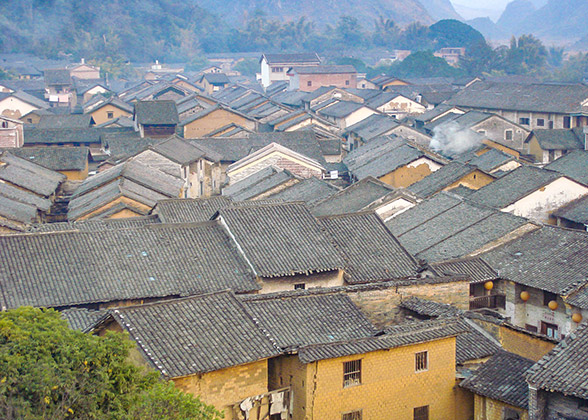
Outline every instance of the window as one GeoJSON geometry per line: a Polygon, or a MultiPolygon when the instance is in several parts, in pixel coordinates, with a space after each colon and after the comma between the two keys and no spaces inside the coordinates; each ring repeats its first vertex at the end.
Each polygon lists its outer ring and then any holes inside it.
{"type": "Polygon", "coordinates": [[[413,411],[413,420],[429,420],[429,406],[423,406],[419,407],[415,407],[413,411]]]}
{"type": "Polygon", "coordinates": [[[415,372],[419,372],[428,370],[428,353],[427,351],[423,351],[415,354],[415,372]]]}
{"type": "Polygon", "coordinates": [[[276,73],[277,72],[283,72],[283,67],[272,67],[272,72],[276,73]]]}
{"type": "Polygon", "coordinates": [[[478,133],[484,136],[486,135],[486,130],[478,130],[478,133]]]}
{"type": "Polygon", "coordinates": [[[543,304],[544,306],[548,306],[549,302],[552,301],[557,301],[557,296],[556,294],[545,291],[543,291],[543,304]]]}
{"type": "Polygon", "coordinates": [[[525,329],[532,332],[538,332],[538,328],[536,326],[529,324],[525,324],[525,329]]]}
{"type": "Polygon", "coordinates": [[[107,114],[107,118],[110,119],[114,118],[114,112],[112,111],[108,111],[107,114]]]}
{"type": "Polygon", "coordinates": [[[512,141],[513,139],[513,130],[505,130],[505,132],[504,136],[505,140],[512,141]]]}
{"type": "Polygon", "coordinates": [[[302,284],[294,284],[294,289],[297,290],[304,290],[305,288],[305,283],[300,283],[302,284]]]}
{"type": "Polygon", "coordinates": [[[361,360],[353,360],[355,361],[344,362],[343,388],[359,385],[361,384],[361,360]]]}
{"type": "Polygon", "coordinates": [[[548,127],[549,129],[553,129],[554,127],[554,122],[552,121],[548,121],[548,127]]]}
{"type": "Polygon", "coordinates": [[[346,84],[347,86],[350,84],[349,80],[346,80],[345,82],[345,86],[346,84]]]}
{"type": "Polygon", "coordinates": [[[312,81],[307,81],[307,85],[308,87],[312,86],[312,81]]]}
{"type": "Polygon", "coordinates": [[[2,128],[8,128],[8,123],[5,121],[3,121],[1,125],[2,125],[2,128]]]}
{"type": "Polygon", "coordinates": [[[557,325],[548,323],[541,321],[541,334],[543,334],[549,337],[555,338],[559,338],[558,330],[558,326],[557,325]]]}
{"type": "Polygon", "coordinates": [[[364,82],[362,85],[362,88],[366,89],[364,88],[366,88],[366,84],[364,82]]]}
{"type": "Polygon", "coordinates": [[[519,124],[522,125],[530,125],[530,119],[528,118],[519,118],[519,124]]]}
{"type": "Polygon", "coordinates": [[[514,409],[506,407],[504,407],[503,410],[503,414],[502,419],[505,420],[520,420],[521,417],[520,412],[514,409]]]}
{"type": "Polygon", "coordinates": [[[27,118],[27,122],[29,123],[33,123],[33,122],[32,118],[27,118]]]}
{"type": "Polygon", "coordinates": [[[563,128],[569,129],[571,126],[571,117],[567,116],[564,116],[563,121],[563,128]]]}
{"type": "Polygon", "coordinates": [[[342,420],[362,420],[362,412],[361,410],[357,410],[357,411],[350,412],[342,414],[342,420]]]}
{"type": "Polygon", "coordinates": [[[537,126],[542,127],[545,125],[545,120],[543,119],[538,118],[537,121],[537,126]]]}

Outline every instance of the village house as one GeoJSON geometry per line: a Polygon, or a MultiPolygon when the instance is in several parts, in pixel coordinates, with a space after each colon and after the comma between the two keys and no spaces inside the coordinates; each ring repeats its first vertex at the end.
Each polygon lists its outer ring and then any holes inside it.
{"type": "Polygon", "coordinates": [[[360,103],[355,102],[341,101],[334,99],[331,100],[321,103],[312,108],[312,111],[316,113],[318,116],[335,125],[342,131],[351,126],[367,118],[372,115],[378,112],[360,103]]]}
{"type": "Polygon", "coordinates": [[[109,94],[114,95],[114,93],[109,90],[105,81],[101,79],[94,80],[84,79],[72,78],[74,88],[76,96],[76,104],[83,105],[97,95],[104,95],[109,94]]]}
{"type": "Polygon", "coordinates": [[[217,130],[223,129],[232,124],[238,127],[242,128],[246,131],[256,131],[258,124],[253,118],[225,106],[219,104],[210,107],[202,111],[189,116],[180,122],[179,126],[184,138],[191,139],[202,137],[206,137],[217,130]]]}
{"type": "Polygon", "coordinates": [[[173,135],[168,139],[156,143],[134,156],[132,160],[180,179],[184,182],[180,196],[184,198],[207,197],[221,192],[221,180],[223,176],[222,169],[220,164],[221,156],[215,152],[201,148],[173,135]]]}
{"type": "Polygon", "coordinates": [[[588,186],[588,151],[582,150],[574,150],[543,167],[546,169],[556,171],[578,182],[588,186]]]}
{"type": "Polygon", "coordinates": [[[0,148],[19,148],[23,146],[24,142],[24,137],[23,122],[19,120],[14,119],[1,115],[0,116],[0,148]]]}
{"type": "Polygon", "coordinates": [[[24,232],[27,225],[45,220],[49,214],[55,198],[56,192],[60,186],[65,180],[65,176],[34,163],[16,156],[7,151],[0,152],[0,234],[24,232]]]}
{"type": "Polygon", "coordinates": [[[352,179],[359,180],[371,176],[396,188],[405,188],[423,179],[447,163],[445,159],[417,148],[400,137],[392,136],[383,136],[373,140],[368,144],[350,152],[343,161],[347,165],[352,179]]]}
{"type": "Polygon", "coordinates": [[[535,129],[528,135],[524,142],[528,154],[534,157],[536,162],[547,164],[574,150],[585,150],[588,145],[587,139],[588,133],[587,129],[583,127],[578,127],[571,129],[555,129],[551,130],[543,129],[535,129]]]}
{"type": "Polygon", "coordinates": [[[482,205],[490,206],[515,215],[525,217],[538,222],[555,224],[555,220],[551,215],[554,211],[579,198],[588,194],[588,187],[581,184],[557,172],[530,166],[522,166],[474,192],[468,198],[482,205]]]}
{"type": "Polygon", "coordinates": [[[469,377],[460,383],[460,387],[468,390],[474,394],[474,419],[503,420],[529,420],[528,407],[529,388],[525,378],[526,371],[533,365],[534,361],[509,352],[501,351],[493,356],[469,377]]]}
{"type": "Polygon", "coordinates": [[[65,69],[49,69],[44,70],[45,92],[45,97],[51,106],[63,106],[72,107],[76,105],[76,96],[73,87],[73,82],[69,70],[65,69]]]}
{"type": "Polygon", "coordinates": [[[204,73],[198,80],[197,84],[203,88],[204,92],[210,95],[225,88],[230,82],[229,78],[223,73],[204,73]]]}
{"type": "Polygon", "coordinates": [[[70,73],[70,77],[74,78],[88,80],[95,80],[100,79],[100,67],[94,66],[86,63],[84,58],[82,58],[81,62],[77,64],[67,67],[70,73]]]}
{"type": "Polygon", "coordinates": [[[173,101],[162,100],[156,101],[139,101],[134,104],[133,120],[135,124],[135,131],[139,132],[141,137],[168,137],[174,135],[179,121],[176,105],[173,101]]]}
{"type": "Polygon", "coordinates": [[[238,181],[224,187],[221,194],[229,197],[235,201],[243,201],[247,200],[264,201],[270,196],[274,195],[283,191],[294,185],[298,184],[302,179],[289,171],[272,166],[268,166],[238,181]]]}
{"type": "Polygon", "coordinates": [[[0,93],[0,115],[2,115],[14,119],[19,119],[23,116],[33,111],[50,108],[48,104],[42,100],[25,92],[20,91],[16,91],[11,93],[0,93]]]}
{"type": "Polygon", "coordinates": [[[524,127],[529,130],[542,129],[570,129],[576,127],[582,127],[588,124],[588,116],[585,116],[588,96],[588,86],[581,84],[567,84],[507,83],[484,81],[476,81],[458,92],[452,97],[446,101],[446,105],[457,106],[466,110],[474,110],[496,114],[524,127]]]}
{"type": "Polygon", "coordinates": [[[132,118],[134,110],[133,106],[127,104],[114,96],[106,97],[101,95],[97,95],[83,105],[83,109],[85,114],[91,115],[96,124],[100,125],[118,118],[123,117],[132,118]]]}
{"type": "Polygon", "coordinates": [[[287,73],[289,69],[295,66],[320,66],[321,60],[316,53],[299,53],[297,54],[263,54],[260,59],[260,78],[261,84],[265,90],[274,82],[285,81],[289,80],[287,73]]]}
{"type": "Polygon", "coordinates": [[[529,386],[529,416],[531,420],[549,420],[559,418],[570,418],[582,420],[588,419],[588,415],[585,408],[588,401],[588,394],[584,388],[586,369],[586,351],[588,343],[588,337],[585,324],[567,337],[554,349],[533,366],[525,375],[529,386]]]}
{"type": "Polygon", "coordinates": [[[292,185],[286,187],[274,193],[267,195],[266,198],[270,200],[275,200],[287,202],[301,201],[307,203],[310,207],[318,201],[325,199],[339,191],[339,188],[328,182],[312,177],[313,178],[302,179],[292,185]]]}
{"type": "Polygon", "coordinates": [[[400,120],[407,117],[423,113],[426,111],[426,107],[421,104],[420,103],[405,96],[394,92],[380,92],[378,95],[370,98],[365,101],[366,105],[382,113],[392,116],[392,117],[400,120]]]}
{"type": "Polygon", "coordinates": [[[466,187],[473,190],[477,190],[495,181],[495,177],[472,165],[466,164],[457,161],[453,161],[432,172],[420,180],[409,185],[408,190],[417,195],[423,198],[429,197],[441,191],[449,191],[460,186],[466,187]]]}
{"type": "Polygon", "coordinates": [[[352,65],[319,65],[317,66],[295,66],[290,68],[286,73],[289,78],[289,90],[297,90],[305,92],[311,92],[323,86],[333,86],[341,88],[350,87],[354,88],[357,84],[357,71],[352,65]]]}
{"type": "Polygon", "coordinates": [[[588,231],[588,196],[583,196],[561,207],[552,214],[552,217],[556,219],[556,225],[563,227],[588,231]]]}
{"type": "Polygon", "coordinates": [[[434,56],[442,58],[450,65],[457,66],[461,57],[465,56],[466,48],[462,47],[445,47],[434,53],[434,56]]]}
{"type": "Polygon", "coordinates": [[[183,194],[184,181],[140,162],[131,160],[120,164],[86,179],[74,192],[69,203],[67,216],[69,221],[93,218],[116,218],[133,217],[147,215],[160,199],[179,197],[183,194]]]}
{"type": "Polygon", "coordinates": [[[270,166],[287,170],[293,174],[303,178],[315,177],[320,178],[325,174],[326,170],[320,163],[304,156],[276,143],[270,143],[270,144],[254,152],[229,166],[226,171],[230,184],[237,182],[260,170],[270,166]]]}

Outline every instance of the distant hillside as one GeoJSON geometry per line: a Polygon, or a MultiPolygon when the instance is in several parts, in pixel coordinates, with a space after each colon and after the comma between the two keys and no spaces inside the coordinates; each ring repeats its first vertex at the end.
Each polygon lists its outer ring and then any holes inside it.
{"type": "Polygon", "coordinates": [[[533,14],[536,10],[534,4],[528,0],[514,0],[508,4],[497,22],[497,26],[505,31],[510,35],[514,34],[516,35],[520,35],[520,26],[522,22],[533,14]]]}
{"type": "Polygon", "coordinates": [[[482,18],[476,18],[465,22],[471,26],[482,34],[486,39],[497,40],[503,40],[507,39],[511,36],[496,24],[490,19],[487,17],[482,18]]]}
{"type": "Polygon", "coordinates": [[[588,33],[588,28],[586,24],[588,20],[588,0],[550,0],[541,8],[534,10],[534,6],[529,0],[515,0],[509,4],[497,24],[516,35],[531,33],[543,39],[573,41],[581,38],[588,33]]]}
{"type": "MultiPolygon", "coordinates": [[[[435,21],[424,6],[417,0],[347,0],[343,2],[338,0],[292,0],[288,1],[278,0],[225,0],[221,2],[217,0],[198,0],[199,5],[209,11],[222,16],[230,24],[237,25],[245,21],[247,17],[256,14],[262,14],[267,17],[285,21],[296,20],[303,16],[320,26],[326,23],[333,25],[337,22],[340,16],[352,16],[358,19],[363,26],[372,29],[375,20],[381,16],[388,19],[392,19],[396,24],[404,25],[416,21],[429,25],[435,21]]],[[[432,0],[436,2],[444,2],[441,0],[432,0]]]]}
{"type": "Polygon", "coordinates": [[[450,19],[463,20],[463,18],[457,13],[452,4],[450,0],[420,0],[420,2],[426,9],[429,13],[435,20],[450,19]]]}

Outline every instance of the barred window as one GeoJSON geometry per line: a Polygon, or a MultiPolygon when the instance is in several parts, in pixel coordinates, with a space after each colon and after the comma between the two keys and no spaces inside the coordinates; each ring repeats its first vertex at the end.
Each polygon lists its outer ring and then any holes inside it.
{"type": "Polygon", "coordinates": [[[362,411],[360,410],[342,414],[342,420],[362,420],[362,411]]]}
{"type": "Polygon", "coordinates": [[[343,385],[344,388],[361,384],[361,360],[353,360],[355,361],[344,362],[344,366],[343,385]]]}
{"type": "Polygon", "coordinates": [[[418,372],[424,371],[428,370],[428,353],[427,351],[423,351],[415,354],[415,371],[418,372]]]}
{"type": "Polygon", "coordinates": [[[419,407],[415,407],[413,413],[413,420],[429,420],[429,406],[423,406],[419,407]]]}

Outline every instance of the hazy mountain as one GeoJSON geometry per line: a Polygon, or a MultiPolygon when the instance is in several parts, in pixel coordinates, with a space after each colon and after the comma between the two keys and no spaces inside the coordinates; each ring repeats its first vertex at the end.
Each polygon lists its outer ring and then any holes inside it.
{"type": "Polygon", "coordinates": [[[336,24],[340,16],[351,16],[356,18],[366,27],[371,29],[375,22],[380,16],[391,19],[397,24],[404,25],[416,21],[429,25],[435,21],[424,6],[417,0],[348,0],[344,2],[337,0],[292,0],[288,1],[276,0],[226,0],[222,2],[215,0],[198,0],[198,4],[205,9],[220,16],[231,24],[240,24],[249,16],[253,14],[261,14],[269,18],[273,18],[284,21],[296,20],[304,16],[309,20],[320,26],[324,24],[336,24]]]}
{"type": "Polygon", "coordinates": [[[450,0],[420,0],[420,3],[426,8],[429,13],[435,20],[450,19],[463,20],[463,18],[457,13],[452,4],[450,0]]]}
{"type": "Polygon", "coordinates": [[[486,39],[495,40],[502,40],[509,39],[510,35],[496,24],[488,17],[479,17],[465,22],[471,26],[482,34],[486,39]]]}
{"type": "Polygon", "coordinates": [[[533,14],[536,10],[534,4],[529,0],[514,0],[508,4],[501,16],[497,22],[497,25],[511,35],[513,34],[520,35],[520,26],[522,22],[533,14]]]}

